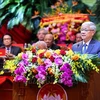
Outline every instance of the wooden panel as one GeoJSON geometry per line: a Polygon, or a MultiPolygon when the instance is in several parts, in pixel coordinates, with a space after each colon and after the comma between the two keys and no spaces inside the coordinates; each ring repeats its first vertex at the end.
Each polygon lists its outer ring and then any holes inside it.
{"type": "Polygon", "coordinates": [[[8,80],[7,80],[2,84],[0,86],[0,100],[12,100],[12,90],[13,92],[12,87],[13,84],[8,80]]]}
{"type": "MultiPolygon", "coordinates": [[[[88,84],[84,83],[79,83],[70,88],[67,87],[63,85],[62,86],[65,90],[66,91],[68,96],[68,100],[100,100],[100,79],[99,81],[100,77],[100,73],[91,72],[90,75],[90,79],[88,84]]],[[[38,86],[35,84],[29,84],[26,86],[22,83],[13,83],[13,84],[8,80],[7,80],[2,84],[0,86],[0,100],[36,100],[37,94],[39,90],[38,86]],[[12,88],[13,86],[13,90],[12,88]]]]}
{"type": "MultiPolygon", "coordinates": [[[[100,79],[100,74],[94,73],[96,72],[91,72],[90,74],[90,78],[89,83],[79,83],[70,88],[67,87],[63,85],[62,86],[65,90],[66,91],[68,96],[68,100],[100,100],[100,88],[99,86],[100,82],[99,77],[100,79]]],[[[25,84],[19,83],[14,83],[13,86],[13,95],[14,93],[13,98],[13,100],[36,100],[37,94],[39,90],[39,89],[36,84],[28,84],[28,86],[23,85],[25,84]]]]}
{"type": "Polygon", "coordinates": [[[37,92],[38,94],[39,89],[36,84],[31,84],[26,86],[22,83],[13,83],[13,100],[36,100],[37,92]]]}

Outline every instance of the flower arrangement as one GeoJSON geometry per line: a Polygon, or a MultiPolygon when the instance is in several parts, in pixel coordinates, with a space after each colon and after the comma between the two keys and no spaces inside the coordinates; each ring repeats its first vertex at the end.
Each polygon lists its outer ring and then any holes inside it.
{"type": "Polygon", "coordinates": [[[49,33],[53,34],[55,42],[58,44],[67,44],[75,42],[76,34],[77,33],[80,31],[80,27],[81,25],[84,21],[88,21],[89,20],[88,15],[84,14],[76,14],[78,15],[74,14],[60,14],[62,15],[55,16],[44,18],[43,17],[40,23],[40,28],[45,28],[48,32],[49,33]]]}
{"type": "Polygon", "coordinates": [[[94,61],[95,60],[97,60],[96,54],[95,56],[91,55],[84,54],[84,55],[72,52],[71,50],[67,51],[63,50],[54,50],[56,51],[50,50],[36,50],[35,48],[31,48],[31,50],[27,50],[26,52],[23,52],[19,54],[12,60],[8,60],[5,62],[4,69],[9,69],[10,71],[14,76],[14,81],[17,82],[21,82],[28,83],[30,80],[35,79],[38,86],[40,87],[44,84],[50,82],[54,84],[57,83],[61,83],[68,86],[69,87],[74,86],[72,85],[76,82],[88,82],[87,78],[86,77],[87,75],[85,74],[89,71],[94,70],[97,72],[99,72],[99,70],[97,66],[96,67],[98,60],[95,64],[94,61]]]}
{"type": "Polygon", "coordinates": [[[52,5],[51,8],[51,12],[49,12],[49,15],[58,15],[64,13],[62,14],[67,13],[72,13],[72,11],[71,7],[69,7],[67,3],[61,3],[63,4],[56,3],[56,5],[52,5]]]}

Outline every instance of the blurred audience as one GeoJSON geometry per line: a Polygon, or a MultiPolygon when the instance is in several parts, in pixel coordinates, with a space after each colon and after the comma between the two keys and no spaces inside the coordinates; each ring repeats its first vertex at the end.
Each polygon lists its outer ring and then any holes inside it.
{"type": "Polygon", "coordinates": [[[59,49],[61,48],[54,43],[54,39],[52,34],[46,34],[44,38],[44,42],[47,44],[47,48],[50,49],[54,50],[59,49]]]}
{"type": "Polygon", "coordinates": [[[75,40],[76,43],[82,41],[81,33],[77,33],[76,36],[76,42],[75,40]]]}
{"type": "MultiPolygon", "coordinates": [[[[43,28],[39,30],[37,34],[37,37],[38,41],[43,41],[45,36],[48,32],[43,28]]],[[[34,43],[35,42],[30,43],[33,45],[34,43]]],[[[36,40],[36,42],[37,42],[37,41],[36,40]]]]}

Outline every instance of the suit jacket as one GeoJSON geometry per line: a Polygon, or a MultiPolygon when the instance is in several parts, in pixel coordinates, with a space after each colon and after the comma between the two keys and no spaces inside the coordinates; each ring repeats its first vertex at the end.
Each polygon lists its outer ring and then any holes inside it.
{"type": "Polygon", "coordinates": [[[60,49],[60,47],[55,44],[51,44],[53,45],[50,47],[50,49],[55,50],[60,49]]]}
{"type": "MultiPolygon", "coordinates": [[[[16,56],[19,54],[17,53],[20,53],[22,51],[20,47],[15,46],[11,46],[11,50],[10,53],[16,56]]],[[[0,48],[5,48],[5,46],[1,46],[0,48]]]]}
{"type": "Polygon", "coordinates": [[[17,53],[20,53],[22,51],[20,47],[12,46],[11,47],[11,53],[16,56],[19,54],[17,53]]]}
{"type": "MultiPolygon", "coordinates": [[[[98,54],[98,57],[100,57],[100,41],[94,40],[92,39],[90,42],[86,51],[87,54],[98,54]]],[[[82,54],[83,42],[82,41],[77,43],[76,43],[72,46],[72,50],[75,52],[78,52],[82,54]]]]}
{"type": "MultiPolygon", "coordinates": [[[[17,53],[20,53],[22,51],[21,48],[15,46],[11,46],[11,53],[16,56],[19,54],[17,53]]],[[[4,59],[0,58],[0,69],[4,68],[3,67],[3,60],[4,59]]],[[[6,48],[4,46],[1,48],[6,48]]]]}

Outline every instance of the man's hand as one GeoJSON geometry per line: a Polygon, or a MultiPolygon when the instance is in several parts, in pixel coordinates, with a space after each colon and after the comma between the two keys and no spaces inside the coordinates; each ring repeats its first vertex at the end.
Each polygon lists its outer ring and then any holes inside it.
{"type": "Polygon", "coordinates": [[[10,53],[6,53],[6,56],[7,58],[14,57],[16,56],[10,53]]]}

